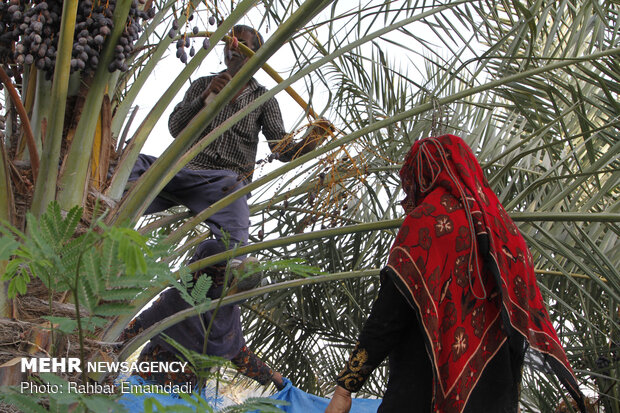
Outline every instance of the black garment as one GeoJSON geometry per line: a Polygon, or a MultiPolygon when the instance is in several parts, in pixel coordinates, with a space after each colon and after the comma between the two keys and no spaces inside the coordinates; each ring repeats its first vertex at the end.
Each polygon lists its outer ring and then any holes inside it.
{"type": "MultiPolygon", "coordinates": [[[[400,280],[389,270],[384,270],[382,285],[369,317],[360,335],[358,342],[346,366],[337,379],[339,385],[352,392],[358,391],[374,369],[389,355],[390,374],[386,392],[378,412],[431,412],[433,368],[426,349],[425,336],[417,317],[417,311],[410,306],[397,287],[400,280]]],[[[487,366],[473,390],[463,413],[512,413],[517,411],[522,359],[510,350],[507,341],[487,366]]]]}

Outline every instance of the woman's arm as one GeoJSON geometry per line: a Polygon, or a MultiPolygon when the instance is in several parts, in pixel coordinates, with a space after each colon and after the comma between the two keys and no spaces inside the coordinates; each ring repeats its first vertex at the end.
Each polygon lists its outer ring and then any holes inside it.
{"type": "Polygon", "coordinates": [[[390,275],[386,275],[383,281],[377,298],[359,337],[358,342],[344,368],[337,378],[338,386],[326,413],[345,412],[349,410],[338,410],[346,405],[346,398],[350,399],[350,393],[359,391],[374,369],[382,362],[401,339],[408,329],[415,326],[415,313],[403,296],[398,290],[390,275]]]}
{"type": "Polygon", "coordinates": [[[338,385],[352,392],[357,392],[362,386],[375,368],[382,362],[401,339],[404,333],[415,324],[415,313],[398,290],[390,276],[385,276],[377,297],[370,314],[361,332],[357,343],[344,369],[337,378],[338,385]]]}

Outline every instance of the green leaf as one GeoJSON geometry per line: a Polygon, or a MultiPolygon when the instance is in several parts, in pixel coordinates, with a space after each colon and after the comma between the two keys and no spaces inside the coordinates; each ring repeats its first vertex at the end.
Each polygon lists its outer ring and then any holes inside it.
{"type": "Polygon", "coordinates": [[[191,291],[191,296],[195,303],[201,303],[205,302],[210,299],[206,296],[211,286],[213,281],[211,277],[203,273],[198,279],[194,285],[191,291]]]}
{"type": "Polygon", "coordinates": [[[87,323],[97,327],[102,327],[108,324],[109,320],[108,319],[99,317],[91,316],[84,320],[87,323]]]}
{"type": "Polygon", "coordinates": [[[12,278],[13,278],[20,268],[21,264],[24,263],[22,259],[17,258],[8,262],[3,275],[2,276],[2,280],[6,281],[11,279],[12,278]]]}
{"type": "Polygon", "coordinates": [[[0,260],[7,260],[14,255],[16,250],[20,244],[13,239],[9,237],[4,236],[0,238],[0,260]]]}
{"type": "Polygon", "coordinates": [[[15,288],[17,292],[18,293],[22,295],[26,293],[27,289],[27,283],[24,277],[16,277],[10,282],[15,283],[15,288]]]}
{"type": "Polygon", "coordinates": [[[14,281],[10,281],[8,286],[7,293],[7,294],[9,298],[13,298],[17,296],[18,292],[14,281]]]}
{"type": "Polygon", "coordinates": [[[67,334],[72,333],[76,330],[77,326],[77,321],[73,319],[67,317],[49,316],[43,316],[41,317],[47,320],[56,325],[55,327],[62,332],[67,334]]]}
{"type": "MultiPolygon", "coordinates": [[[[58,226],[58,237],[61,242],[65,242],[74,236],[79,222],[82,216],[83,212],[83,208],[79,206],[74,206],[68,213],[65,219],[60,222],[58,226]]],[[[57,208],[60,208],[59,204],[57,208]]]]}
{"type": "Polygon", "coordinates": [[[45,373],[40,373],[39,376],[43,382],[59,386],[64,386],[65,388],[68,382],[68,381],[57,375],[52,373],[47,373],[43,372],[45,373]]]}
{"type": "Polygon", "coordinates": [[[152,254],[147,245],[147,238],[141,235],[133,229],[121,227],[107,227],[107,236],[118,243],[118,249],[117,251],[118,257],[124,264],[128,275],[132,276],[138,272],[144,273],[147,268],[145,257],[152,254]]]}
{"type": "Polygon", "coordinates": [[[120,303],[105,303],[96,306],[93,311],[96,314],[103,317],[110,316],[117,316],[123,314],[129,314],[133,312],[131,307],[126,304],[120,303]]]}
{"type": "Polygon", "coordinates": [[[84,330],[91,332],[95,332],[97,328],[105,327],[108,323],[109,325],[109,320],[104,318],[96,317],[90,317],[82,320],[82,325],[84,330]]]}
{"type": "Polygon", "coordinates": [[[14,389],[11,393],[0,394],[0,399],[5,403],[12,405],[16,407],[21,411],[25,412],[38,413],[48,413],[47,409],[43,408],[38,402],[38,398],[23,394],[18,393],[14,389]]]}
{"type": "Polygon", "coordinates": [[[126,411],[113,397],[102,395],[86,395],[81,398],[82,401],[87,408],[94,412],[117,412],[126,411]]]}

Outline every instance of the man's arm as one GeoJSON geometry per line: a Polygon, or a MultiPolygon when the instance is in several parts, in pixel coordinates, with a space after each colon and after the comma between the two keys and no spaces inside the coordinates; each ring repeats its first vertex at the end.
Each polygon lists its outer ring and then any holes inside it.
{"type": "Polygon", "coordinates": [[[279,106],[275,98],[271,98],[265,103],[261,117],[263,135],[266,137],[272,153],[278,154],[278,160],[284,162],[288,162],[311,151],[319,145],[333,130],[333,126],[327,121],[322,119],[315,123],[307,136],[300,142],[294,143],[284,127],[279,106]]]}
{"type": "Polygon", "coordinates": [[[258,382],[262,385],[266,385],[271,381],[279,391],[283,389],[284,385],[283,379],[280,373],[273,370],[249,349],[244,345],[239,352],[231,361],[240,373],[258,382]]]}
{"type": "Polygon", "coordinates": [[[182,101],[176,105],[169,118],[168,126],[171,134],[175,139],[191,120],[205,105],[204,100],[201,96],[209,82],[209,78],[199,78],[192,83],[186,93],[182,101]]]}
{"type": "MultiPolygon", "coordinates": [[[[217,75],[200,78],[193,82],[184,97],[183,101],[176,106],[169,118],[169,130],[174,139],[199,111],[205,106],[207,97],[211,94],[218,94],[228,83],[232,78],[230,74],[226,72],[222,72],[217,75]]],[[[233,100],[242,92],[240,90],[233,100]]]]}
{"type": "Polygon", "coordinates": [[[291,144],[286,142],[288,135],[287,131],[285,130],[279,105],[276,99],[272,97],[263,105],[260,121],[262,127],[262,131],[267,140],[270,149],[274,154],[278,154],[278,159],[284,162],[291,161],[293,153],[289,153],[292,146],[291,144]]]}

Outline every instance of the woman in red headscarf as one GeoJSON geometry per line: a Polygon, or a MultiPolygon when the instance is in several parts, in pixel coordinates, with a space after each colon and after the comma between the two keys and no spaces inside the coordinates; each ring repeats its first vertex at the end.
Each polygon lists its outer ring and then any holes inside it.
{"type": "Polygon", "coordinates": [[[527,348],[535,351],[541,363],[555,373],[576,401],[581,411],[585,412],[584,401],[566,356],[545,307],[537,285],[531,255],[522,236],[490,187],[471,150],[461,138],[451,135],[424,139],[413,144],[400,173],[403,189],[407,195],[402,204],[407,214],[390,252],[388,263],[382,274],[379,294],[350,359],[337,379],[337,387],[326,413],[349,412],[352,392],[358,391],[372,371],[389,355],[390,377],[379,412],[438,412],[442,413],[517,412],[522,367],[527,348]]]}

